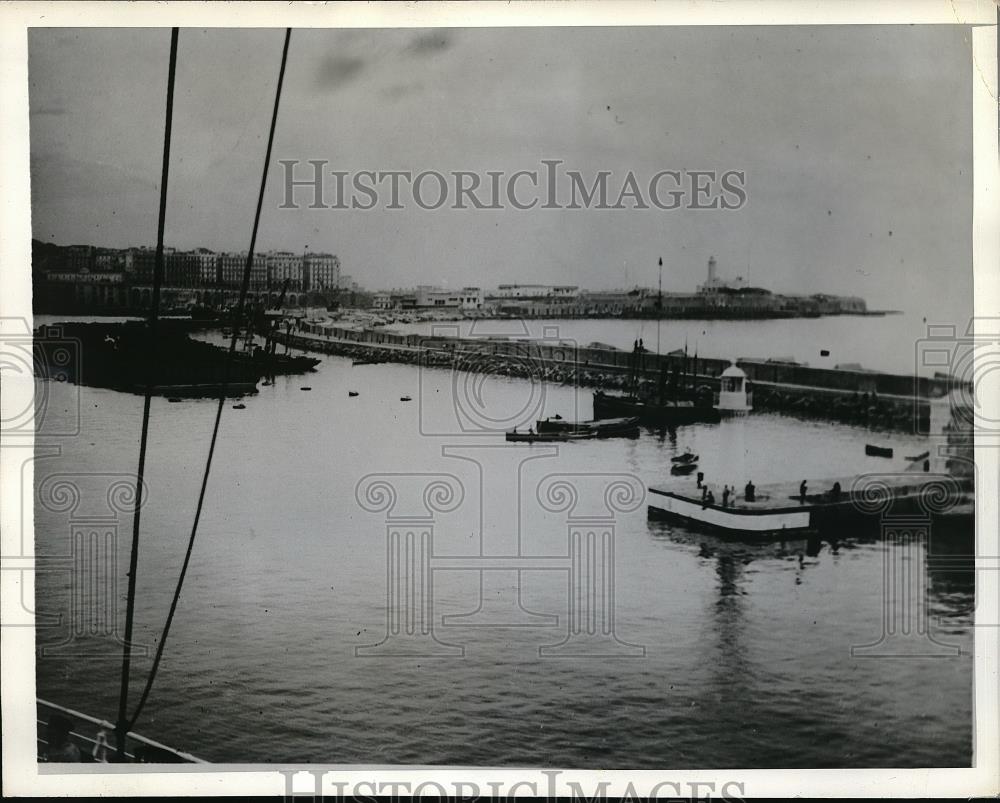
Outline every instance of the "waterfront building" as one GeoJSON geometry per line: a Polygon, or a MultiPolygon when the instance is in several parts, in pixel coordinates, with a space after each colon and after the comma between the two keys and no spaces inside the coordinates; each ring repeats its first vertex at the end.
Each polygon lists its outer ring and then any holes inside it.
{"type": "Polygon", "coordinates": [[[219,255],[209,249],[201,248],[197,248],[194,252],[194,257],[197,264],[197,285],[205,287],[211,287],[216,286],[220,283],[219,270],[219,255]]]}
{"type": "Polygon", "coordinates": [[[303,287],[303,256],[285,251],[271,251],[266,254],[267,274],[267,280],[271,288],[282,288],[287,278],[289,291],[301,291],[303,287]]]}
{"type": "Polygon", "coordinates": [[[170,253],[164,253],[164,285],[188,288],[197,286],[199,278],[199,263],[198,256],[192,252],[178,251],[171,249],[170,253]]]}
{"type": "Polygon", "coordinates": [[[579,287],[574,285],[513,284],[499,284],[491,297],[500,299],[521,298],[547,298],[551,297],[570,298],[579,295],[580,291],[579,287]]]}
{"type": "Polygon", "coordinates": [[[339,285],[340,279],[340,262],[338,256],[328,253],[306,253],[303,258],[303,289],[310,291],[319,291],[336,289],[339,285]]]}
{"type": "MultiPolygon", "coordinates": [[[[219,282],[225,287],[239,288],[241,285],[247,258],[247,252],[239,253],[232,252],[220,254],[218,258],[219,267],[218,268],[219,282]]],[[[249,290],[260,290],[267,289],[268,283],[268,267],[265,255],[255,253],[251,267],[249,290]]]]}
{"type": "Polygon", "coordinates": [[[64,263],[66,271],[74,273],[90,272],[94,267],[94,263],[96,254],[96,250],[93,246],[83,245],[70,245],[65,250],[65,259],[64,263]]]}

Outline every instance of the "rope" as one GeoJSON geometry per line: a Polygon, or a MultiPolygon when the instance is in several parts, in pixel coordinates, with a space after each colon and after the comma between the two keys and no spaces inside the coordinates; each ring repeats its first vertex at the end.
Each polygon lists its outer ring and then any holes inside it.
{"type": "MultiPolygon", "coordinates": [[[[128,725],[128,731],[134,727],[147,700],[156,676],[187,572],[200,521],[225,400],[231,364],[238,340],[238,327],[234,326],[226,361],[216,414],[193,523],[184,559],[168,614],[149,675],[133,716],[128,725]]],[[[242,320],[248,289],[272,149],[289,46],[291,31],[286,29],[275,99],[258,199],[249,249],[242,279],[241,289],[235,321],[242,320]]]]}
{"type": "MultiPolygon", "coordinates": [[[[124,741],[129,728],[125,725],[130,675],[132,635],[133,631],[140,521],[152,391],[151,372],[147,363],[147,371],[133,517],[133,526],[128,579],[127,603],[118,714],[116,729],[119,757],[124,755],[124,741]]],[[[158,317],[161,287],[164,271],[163,247],[169,167],[169,158],[171,137],[178,34],[179,29],[175,27],[171,32],[164,141],[162,165],[157,242],[155,257],[154,283],[150,314],[148,319],[151,350],[158,344],[158,317]]]]}

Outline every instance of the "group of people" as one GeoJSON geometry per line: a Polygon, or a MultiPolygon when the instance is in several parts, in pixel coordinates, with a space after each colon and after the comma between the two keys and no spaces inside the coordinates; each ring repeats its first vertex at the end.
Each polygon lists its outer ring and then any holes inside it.
{"type": "MultiPolygon", "coordinates": [[[[702,490],[702,497],[703,507],[711,506],[715,504],[715,497],[713,491],[704,483],[704,472],[698,472],[696,477],[697,483],[697,487],[702,490]]],[[[728,485],[724,485],[721,502],[723,508],[729,507],[731,502],[735,500],[736,494],[735,485],[732,489],[728,485]]],[[[756,487],[750,479],[744,489],[744,501],[748,502],[752,502],[756,501],[756,487]]]]}

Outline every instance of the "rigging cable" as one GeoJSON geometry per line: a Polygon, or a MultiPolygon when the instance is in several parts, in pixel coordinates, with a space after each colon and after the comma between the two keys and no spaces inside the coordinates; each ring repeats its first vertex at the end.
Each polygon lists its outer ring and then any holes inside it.
{"type": "MultiPolygon", "coordinates": [[[[166,621],[157,648],[149,675],[127,730],[131,730],[137,721],[147,700],[157,673],[167,638],[178,603],[193,549],[199,525],[223,410],[231,365],[238,339],[238,324],[233,330],[225,364],[218,404],[194,519],[185,555],[166,621]]],[[[241,321],[246,303],[255,248],[277,120],[291,34],[291,28],[286,28],[285,36],[262,177],[249,248],[243,274],[235,321],[241,321]]]]}
{"type": "MultiPolygon", "coordinates": [[[[128,588],[118,714],[116,725],[117,757],[120,762],[125,760],[125,738],[130,728],[125,725],[129,686],[140,524],[140,511],[142,502],[152,390],[152,375],[150,361],[146,367],[146,380],[133,517],[132,537],[128,578],[128,588]]],[[[157,241],[155,259],[153,291],[147,331],[151,352],[158,347],[158,320],[160,293],[164,272],[164,235],[175,78],[178,35],[179,29],[175,26],[171,31],[164,141],[162,163],[157,241]]]]}

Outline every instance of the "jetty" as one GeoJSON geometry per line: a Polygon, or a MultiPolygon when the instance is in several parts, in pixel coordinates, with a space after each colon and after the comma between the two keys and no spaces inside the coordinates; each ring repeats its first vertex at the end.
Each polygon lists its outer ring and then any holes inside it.
{"type": "Polygon", "coordinates": [[[714,502],[707,501],[696,486],[691,485],[684,488],[649,487],[648,517],[677,521],[696,528],[753,539],[779,540],[787,536],[826,531],[835,528],[878,525],[881,513],[891,510],[893,514],[920,513],[942,517],[972,517],[974,508],[974,493],[971,480],[946,474],[904,472],[899,474],[861,475],[806,480],[807,490],[804,496],[800,493],[800,481],[764,485],[754,488],[753,499],[747,499],[744,492],[731,494],[724,507],[720,488],[713,485],[704,486],[713,494],[714,502]],[[839,493],[833,489],[839,483],[839,493]]]}
{"type": "MultiPolygon", "coordinates": [[[[633,352],[595,344],[585,347],[573,342],[541,339],[432,336],[353,327],[327,322],[299,320],[294,331],[275,333],[274,340],[295,348],[374,362],[391,362],[521,377],[610,391],[625,391],[645,398],[658,395],[662,377],[677,374],[688,377],[688,391],[722,395],[732,359],[692,356],[679,349],[662,355],[646,351],[637,358],[633,352]]],[[[967,384],[943,373],[932,377],[869,371],[858,368],[816,368],[786,360],[740,358],[736,363],[745,380],[745,392],[752,393],[753,411],[771,411],[890,430],[926,431],[931,401],[967,384]]],[[[634,410],[617,407],[601,414],[614,417],[636,414],[634,410]]]]}

